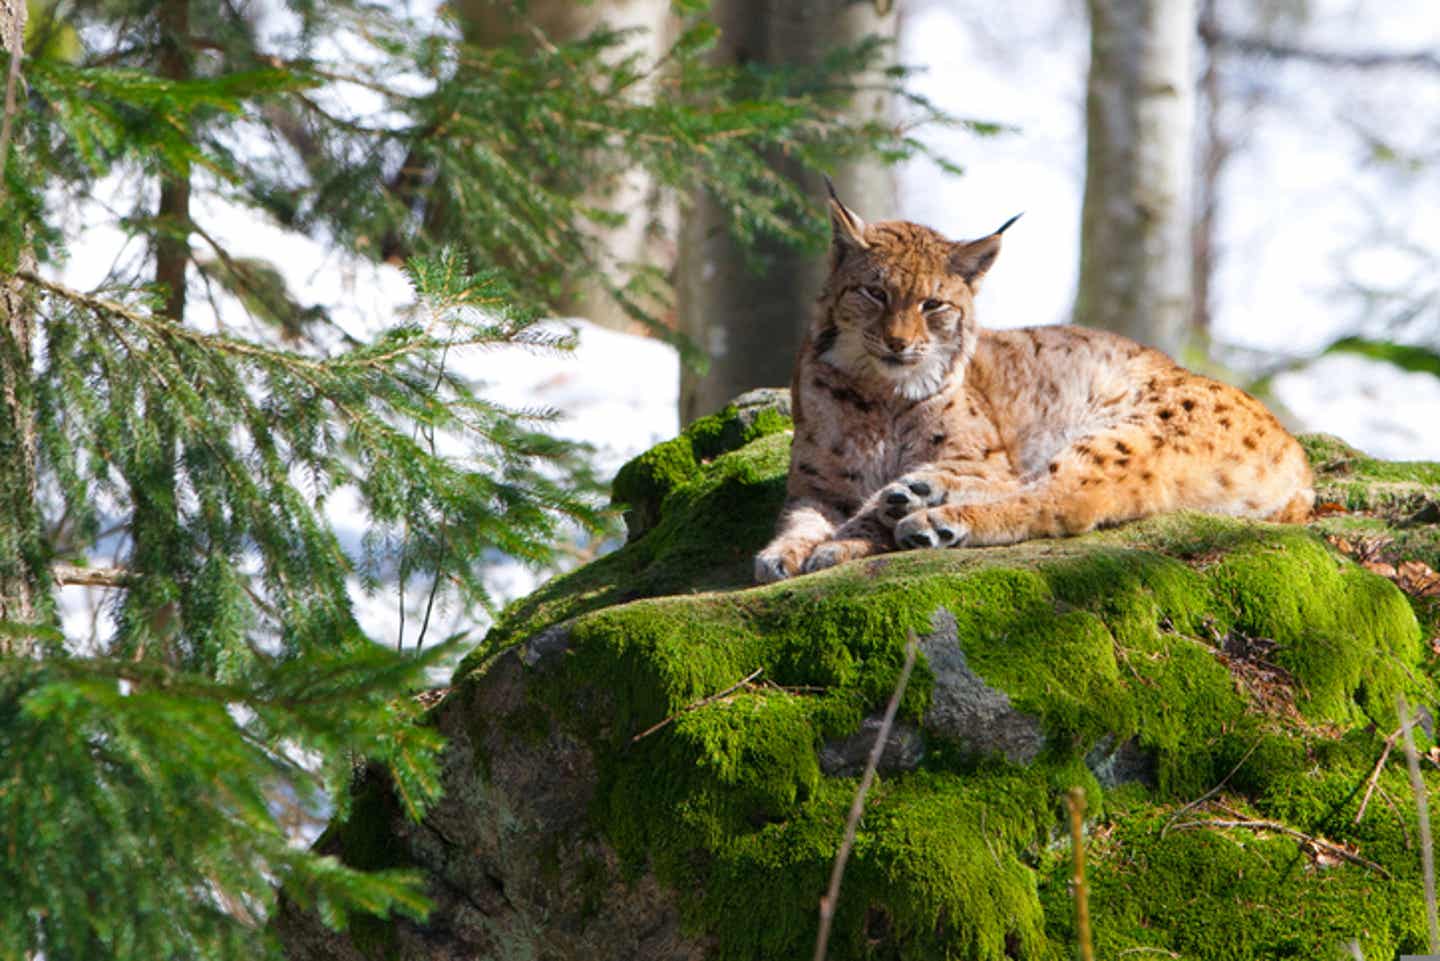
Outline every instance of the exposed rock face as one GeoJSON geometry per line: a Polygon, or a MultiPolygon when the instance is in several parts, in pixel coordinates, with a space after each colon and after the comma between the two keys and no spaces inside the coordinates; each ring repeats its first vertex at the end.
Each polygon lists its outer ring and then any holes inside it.
{"type": "Polygon", "coordinates": [[[630,508],[631,543],[516,604],[462,669],[432,719],[449,740],[445,798],[418,825],[405,822],[380,773],[360,785],[354,814],[320,842],[352,864],[421,870],[436,906],[425,925],[375,921],[335,935],[313,918],[289,911],[278,924],[292,958],[766,959],[809,956],[817,908],[854,788],[913,630],[923,654],[882,760],[837,911],[830,958],[1064,958],[1074,944],[1060,793],[1078,783],[1089,795],[1091,908],[1099,957],[1146,952],[1196,958],[1322,957],[1356,937],[1370,958],[1424,950],[1424,908],[1403,771],[1392,762],[1357,825],[1364,785],[1396,720],[1395,695],[1436,703],[1428,639],[1440,632],[1437,605],[1354,563],[1440,566],[1440,536],[1415,517],[1440,500],[1440,466],[1374,463],[1330,438],[1308,439],[1328,513],[1309,530],[1198,516],[1159,518],[1086,537],[997,548],[889,554],[763,588],[748,587],[749,557],[767,539],[783,493],[788,444],[784,413],[762,400],[703,421],[624,468],[615,492],[630,508]],[[1276,823],[1357,851],[1374,869],[1283,833],[1209,822],[1276,823]],[[1223,782],[1220,792],[1169,825],[1181,807],[1223,782]]]}

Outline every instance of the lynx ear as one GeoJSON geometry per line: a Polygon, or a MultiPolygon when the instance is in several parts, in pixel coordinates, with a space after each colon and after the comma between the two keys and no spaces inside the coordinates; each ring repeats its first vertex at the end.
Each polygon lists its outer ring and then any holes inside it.
{"type": "Polygon", "coordinates": [[[830,179],[826,177],[825,182],[829,196],[828,204],[832,230],[832,250],[834,254],[834,262],[837,266],[847,251],[867,249],[868,245],[864,239],[865,222],[841,202],[830,179]]]}
{"type": "Polygon", "coordinates": [[[953,244],[950,258],[951,269],[958,274],[973,288],[978,287],[978,283],[993,264],[998,255],[1001,245],[1001,236],[1021,215],[1017,214],[990,235],[974,241],[953,244]]]}

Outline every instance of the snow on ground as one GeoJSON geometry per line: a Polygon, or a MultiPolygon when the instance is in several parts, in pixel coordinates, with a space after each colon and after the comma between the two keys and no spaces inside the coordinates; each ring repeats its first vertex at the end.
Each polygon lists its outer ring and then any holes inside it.
{"type": "Polygon", "coordinates": [[[1338,353],[1322,357],[1301,371],[1282,373],[1271,382],[1274,395],[1286,408],[1303,416],[1305,429],[1334,434],[1378,457],[1400,460],[1440,460],[1440,431],[1436,425],[1440,412],[1440,378],[1424,373],[1405,371],[1387,363],[1352,354],[1338,353]]]}

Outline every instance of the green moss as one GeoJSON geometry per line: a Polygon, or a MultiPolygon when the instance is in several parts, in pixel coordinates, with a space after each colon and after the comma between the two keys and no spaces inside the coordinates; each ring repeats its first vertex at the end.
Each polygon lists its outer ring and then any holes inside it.
{"type": "MultiPolygon", "coordinates": [[[[491,653],[565,620],[569,648],[532,677],[530,705],[512,723],[530,731],[537,716],[555,719],[595,751],[599,776],[593,824],[632,873],[650,870],[680,893],[689,927],[714,938],[718,958],[751,959],[804,955],[813,942],[816,910],[856,782],[820,775],[816,749],[825,739],[849,735],[892,691],[908,632],[930,633],[942,608],[954,618],[957,642],[972,670],[1040,724],[1046,746],[1025,768],[936,739],[919,770],[878,781],[859,834],[837,917],[831,958],[1062,958],[1072,953],[1064,858],[1052,845],[1064,789],[1084,786],[1093,816],[1108,819],[1096,853],[1094,908],[1104,958],[1145,946],[1198,958],[1318,957],[1347,930],[1382,957],[1414,944],[1413,871],[1393,866],[1391,883],[1354,868],[1314,869],[1293,839],[1233,832],[1158,829],[1169,812],[1231,775],[1228,788],[1260,815],[1353,841],[1388,866],[1414,858],[1376,817],[1342,831],[1380,742],[1368,725],[1392,729],[1396,693],[1433,704],[1437,689],[1421,669],[1421,633],[1412,608],[1393,585],[1338,556],[1312,531],[1207,516],[1175,514],[1077,538],[990,549],[893,553],[774,585],[747,589],[751,556],[767,540],[782,498],[788,450],[783,418],[724,412],[626,466],[615,493],[646,517],[626,548],[540,590],[508,611],[487,642],[491,653]],[[1156,783],[1103,791],[1084,760],[1097,746],[1132,742],[1153,758],[1156,783]],[[1226,638],[1245,638],[1294,680],[1288,698],[1264,700],[1226,638]],[[695,708],[760,668],[764,682],[695,708]]],[[[1426,486],[1436,465],[1383,465],[1324,438],[1308,438],[1306,450],[1354,483],[1426,486]]],[[[922,722],[935,680],[922,662],[904,701],[904,717],[922,722]]],[[[483,672],[482,657],[462,665],[460,683],[483,672]]]]}
{"type": "MultiPolygon", "coordinates": [[[[531,636],[548,625],[576,615],[642,597],[746,585],[751,582],[754,554],[769,540],[783,499],[790,440],[784,435],[771,433],[735,452],[723,453],[701,466],[697,461],[694,473],[662,473],[654,461],[630,470],[650,455],[632,461],[616,480],[617,500],[623,489],[643,503],[634,491],[645,487],[647,499],[663,491],[664,512],[637,538],[623,548],[569,574],[553,580],[511,606],[478,649],[461,664],[460,675],[476,667],[495,652],[531,636]]],[[[770,430],[776,425],[762,418],[752,428],[770,430]]],[[[685,461],[673,452],[662,458],[666,464],[685,461]]]]}
{"type": "Polygon", "coordinates": [[[1419,663],[1419,628],[1406,598],[1387,581],[1335,557],[1308,532],[1286,529],[1274,546],[1237,552],[1218,563],[1211,574],[1216,585],[1238,613],[1236,628],[1248,635],[1270,639],[1279,644],[1274,660],[1293,674],[1300,688],[1299,707],[1309,719],[1347,725],[1368,719],[1393,727],[1395,694],[1411,690],[1410,667],[1419,663]]]}
{"type": "Polygon", "coordinates": [[[739,449],[754,440],[791,429],[791,421],[776,409],[743,410],[732,404],[714,414],[695,421],[677,438],[660,444],[624,465],[616,476],[612,491],[612,502],[626,508],[627,523],[632,541],[648,532],[661,516],[666,498],[673,492],[702,477],[704,464],[725,453],[739,449]]]}
{"type": "MultiPolygon", "coordinates": [[[[904,946],[903,957],[1044,957],[1052,950],[1029,862],[1042,856],[1036,837],[1055,822],[1055,798],[1068,784],[1087,784],[1100,811],[1106,803],[1082,759],[1102,740],[1134,740],[1156,758],[1155,800],[1193,798],[1218,781],[1256,740],[1277,780],[1313,766],[1313,748],[1273,729],[1285,719],[1266,713],[1237,681],[1214,645],[1230,630],[1280,642],[1274,657],[1297,678],[1299,709],[1314,723],[1344,728],[1393,717],[1393,693],[1433,699],[1434,690],[1417,672],[1419,630],[1404,599],[1390,583],[1338,558],[1305,531],[1183,515],[1081,539],[966,552],[911,552],[744,592],[647,599],[582,615],[569,626],[571,647],[560,668],[536,679],[536,695],[596,747],[604,774],[596,808],[598,827],[635,871],[648,868],[685,893],[692,924],[719,937],[722,958],[774,957],[754,946],[811,938],[814,900],[834,849],[849,783],[820,778],[814,762],[818,742],[853,731],[861,715],[879,708],[893,686],[907,631],[928,632],[936,609],[949,610],[970,667],[1041,723],[1048,746],[1032,769],[942,763],[887,782],[889,805],[869,809],[846,891],[853,890],[837,957],[866,957],[865,943],[879,929],[904,946]],[[756,670],[788,691],[758,688],[683,714],[685,708],[756,670]],[[635,744],[633,735],[678,712],[678,720],[635,744]],[[997,777],[1026,801],[1010,814],[997,777]],[[1132,546],[1162,542],[1187,560],[1132,546]],[[773,892],[776,874],[785,875],[784,897],[773,892]],[[759,908],[753,890],[763,882],[768,894],[759,908]]],[[[911,719],[924,712],[933,679],[922,667],[905,704],[911,719]]],[[[1264,797],[1268,780],[1252,785],[1264,797]]]]}
{"type": "MultiPolygon", "coordinates": [[[[1402,953],[1423,953],[1425,942],[1423,892],[1413,872],[1398,873],[1401,865],[1419,862],[1413,851],[1392,857],[1366,837],[1361,849],[1367,858],[1383,858],[1392,877],[1346,862],[1323,867],[1299,839],[1278,832],[1240,828],[1165,828],[1173,812],[1141,804],[1111,819],[1102,838],[1091,837],[1087,850],[1090,910],[1097,957],[1116,957],[1139,948],[1186,958],[1226,959],[1339,958],[1344,944],[1358,939],[1367,958],[1393,958],[1402,953]]],[[[1074,943],[1074,911],[1068,888],[1068,851],[1045,868],[1040,888],[1049,937],[1057,944],[1074,943]]],[[[1267,812],[1242,810],[1237,815],[1220,814],[1220,820],[1266,819],[1267,812]]],[[[1190,811],[1178,823],[1208,822],[1217,815],[1190,811]]],[[[1347,834],[1325,834],[1336,842],[1347,834]]]]}
{"type": "Polygon", "coordinates": [[[1437,508],[1440,503],[1440,463],[1417,461],[1384,461],[1373,458],[1330,435],[1314,434],[1299,437],[1315,470],[1317,503],[1336,503],[1350,511],[1364,511],[1377,513],[1391,520],[1399,520],[1437,508]]]}

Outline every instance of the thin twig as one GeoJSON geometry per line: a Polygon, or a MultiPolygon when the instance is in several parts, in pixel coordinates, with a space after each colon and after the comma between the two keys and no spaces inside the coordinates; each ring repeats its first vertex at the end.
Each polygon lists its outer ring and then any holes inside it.
{"type": "Polygon", "coordinates": [[[1172,958],[1181,958],[1181,955],[1173,951],[1162,948],[1150,946],[1136,946],[1117,952],[1117,957],[1120,957],[1136,953],[1153,953],[1164,954],[1172,958]]]}
{"type": "Polygon", "coordinates": [[[1272,41],[1262,37],[1234,34],[1203,25],[1199,28],[1203,38],[1209,42],[1241,53],[1304,61],[1322,66],[1361,69],[1401,67],[1440,71],[1440,56],[1429,50],[1399,52],[1384,50],[1347,51],[1304,47],[1272,41]]]}
{"type": "Polygon", "coordinates": [[[55,563],[50,568],[51,577],[57,585],[67,586],[114,587],[126,587],[134,580],[134,574],[124,568],[116,567],[86,567],[65,563],[55,563]]]}
{"type": "Polygon", "coordinates": [[[1378,780],[1384,765],[1396,742],[1401,733],[1401,729],[1397,728],[1386,740],[1381,754],[1369,776],[1365,792],[1353,823],[1358,825],[1363,818],[1369,801],[1378,784],[1378,780]]]}
{"type": "Polygon", "coordinates": [[[1381,785],[1377,790],[1381,798],[1387,803],[1395,817],[1402,836],[1402,841],[1407,851],[1412,849],[1412,845],[1405,820],[1395,800],[1381,785]]]}
{"type": "Polygon", "coordinates": [[[1239,770],[1259,746],[1261,741],[1257,740],[1234,766],[1215,786],[1200,797],[1187,804],[1175,812],[1162,828],[1160,836],[1163,839],[1170,828],[1178,818],[1187,812],[1194,809],[1217,794],[1239,770]]]}
{"type": "Polygon", "coordinates": [[[687,705],[677,712],[660,721],[631,738],[632,744],[660,730],[685,714],[701,708],[730,694],[749,683],[759,676],[765,668],[760,667],[738,682],[723,690],[687,705]]]}
{"type": "Polygon", "coordinates": [[[1067,794],[1066,801],[1069,811],[1072,846],[1074,854],[1073,878],[1077,928],[1081,961],[1094,961],[1088,901],[1088,889],[1086,884],[1083,827],[1083,818],[1085,807],[1085,795],[1083,789],[1077,786],[1071,788],[1067,794]]]}
{"type": "Polygon", "coordinates": [[[1430,829],[1427,794],[1419,768],[1418,757],[1413,738],[1413,717],[1403,693],[1397,696],[1397,707],[1400,718],[1408,772],[1415,799],[1418,816],[1427,918],[1429,950],[1430,955],[1440,954],[1440,927],[1437,923],[1436,887],[1432,837],[1430,829]]]}
{"type": "Polygon", "coordinates": [[[843,839],[834,861],[828,887],[819,904],[819,926],[813,961],[825,961],[829,937],[844,871],[855,840],[866,797],[876,774],[881,756],[887,743],[893,723],[917,657],[918,645],[913,631],[909,633],[905,660],[870,753],[850,810],[843,839]]]}
{"type": "Polygon", "coordinates": [[[1210,820],[1186,822],[1174,826],[1176,830],[1195,828],[1243,828],[1256,831],[1267,830],[1297,838],[1336,856],[1375,871],[1385,878],[1391,878],[1390,874],[1383,866],[1362,857],[1337,844],[1316,836],[1310,835],[1278,822],[1264,819],[1208,819],[1210,820]]]}

